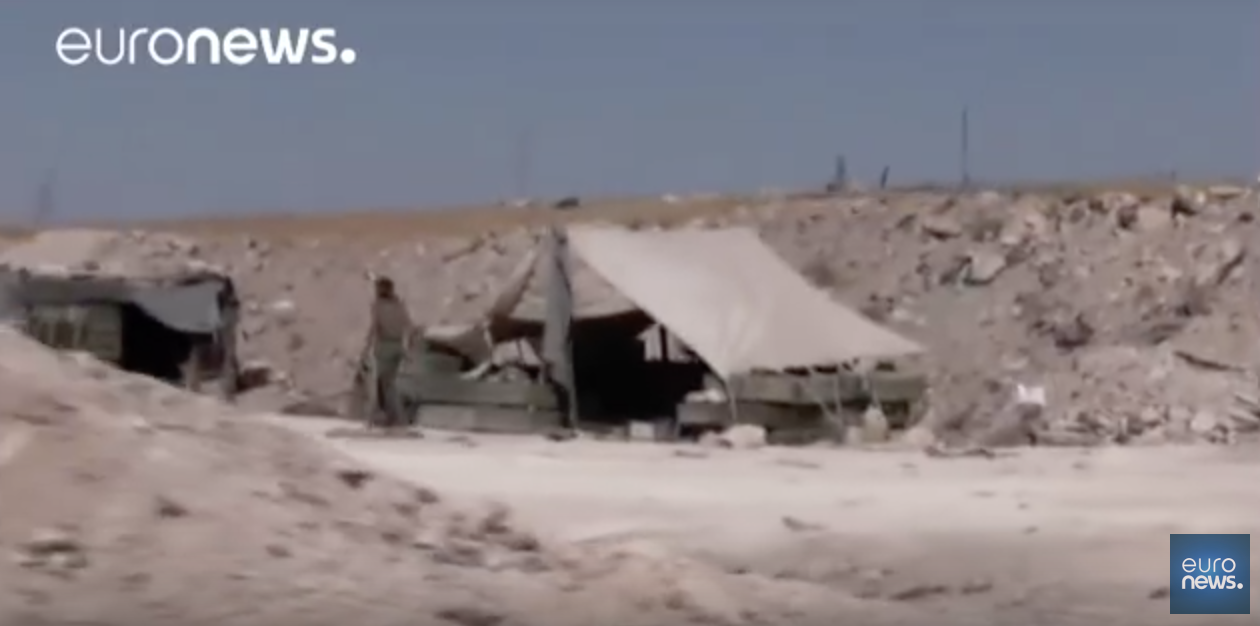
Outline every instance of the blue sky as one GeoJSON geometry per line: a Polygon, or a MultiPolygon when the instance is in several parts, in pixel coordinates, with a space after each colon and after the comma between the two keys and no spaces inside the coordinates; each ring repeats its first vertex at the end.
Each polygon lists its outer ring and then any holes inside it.
{"type": "Polygon", "coordinates": [[[522,188],[537,196],[733,190],[825,183],[837,152],[846,154],[851,175],[872,180],[888,164],[894,181],[957,178],[959,110],[971,108],[973,176],[1001,180],[1093,178],[1177,171],[1183,176],[1252,176],[1260,167],[1260,5],[1252,0],[639,0],[253,0],[65,0],[7,3],[0,36],[0,219],[20,219],[32,211],[45,173],[57,170],[55,204],[59,217],[81,219],[273,211],[440,206],[505,198],[522,188]],[[331,26],[359,55],[355,65],[326,67],[65,67],[58,63],[53,42],[64,27],[331,26]]]}

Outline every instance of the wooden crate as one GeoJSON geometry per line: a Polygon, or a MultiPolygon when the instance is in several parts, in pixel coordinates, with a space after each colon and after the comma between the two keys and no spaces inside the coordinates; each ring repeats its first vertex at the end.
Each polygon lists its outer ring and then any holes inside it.
{"type": "Polygon", "coordinates": [[[894,372],[874,372],[867,376],[871,389],[867,389],[862,377],[848,372],[841,372],[836,374],[808,376],[781,374],[760,374],[734,378],[730,384],[730,393],[739,401],[785,404],[812,405],[821,401],[830,403],[838,396],[841,402],[865,401],[874,396],[885,402],[914,402],[923,397],[927,389],[927,380],[924,376],[894,372]]]}
{"type": "Polygon", "coordinates": [[[564,425],[563,415],[556,411],[528,411],[521,408],[477,405],[425,404],[421,406],[417,414],[417,424],[424,429],[431,429],[483,433],[506,434],[541,434],[558,430],[564,425]]]}

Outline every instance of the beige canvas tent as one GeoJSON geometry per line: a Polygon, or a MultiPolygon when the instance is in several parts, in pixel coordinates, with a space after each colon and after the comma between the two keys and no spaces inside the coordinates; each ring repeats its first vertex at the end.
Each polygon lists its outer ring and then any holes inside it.
{"type": "Polygon", "coordinates": [[[693,427],[736,419],[786,425],[800,415],[815,426],[821,411],[830,415],[844,405],[877,399],[900,406],[918,401],[926,381],[922,377],[896,372],[845,372],[845,365],[855,360],[884,360],[921,353],[924,348],[857,313],[810,284],[749,229],[635,231],[613,226],[575,226],[550,232],[487,303],[480,319],[465,325],[425,330],[430,343],[464,355],[461,361],[483,365],[455,374],[448,369],[406,377],[414,405],[499,407],[516,416],[524,406],[528,415],[557,414],[571,426],[597,423],[654,422],[693,427]]]}
{"type": "Polygon", "coordinates": [[[592,269],[690,347],[721,378],[754,372],[833,365],[860,358],[903,356],[923,352],[921,346],[873,322],[814,287],[765,244],[750,228],[640,232],[607,228],[585,227],[570,230],[573,249],[592,269]]]}
{"type": "Polygon", "coordinates": [[[546,325],[549,315],[549,300],[569,299],[568,315],[579,321],[644,313],[679,339],[718,376],[724,379],[753,372],[831,366],[862,358],[888,358],[921,353],[923,347],[871,321],[810,284],[761,240],[753,230],[742,227],[712,230],[633,231],[612,226],[573,226],[566,231],[571,260],[561,281],[553,278],[554,253],[542,249],[523,261],[479,323],[465,326],[430,329],[431,339],[457,346],[467,354],[488,355],[493,343],[512,336],[517,328],[546,325]],[[557,281],[567,283],[568,288],[556,288],[557,281]]]}

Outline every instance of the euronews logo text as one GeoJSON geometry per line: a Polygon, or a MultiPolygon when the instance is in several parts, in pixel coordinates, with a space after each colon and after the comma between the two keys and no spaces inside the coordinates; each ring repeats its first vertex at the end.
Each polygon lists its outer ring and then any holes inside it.
{"type": "Polygon", "coordinates": [[[54,45],[59,61],[70,66],[93,64],[109,67],[152,64],[167,67],[173,66],[220,65],[245,66],[256,64],[279,66],[354,64],[357,60],[357,52],[352,48],[336,44],[337,32],[335,28],[234,28],[223,31],[201,27],[184,32],[170,27],[149,28],[87,29],[72,26],[60,32],[54,45]]]}
{"type": "Polygon", "coordinates": [[[1225,557],[1218,557],[1213,559],[1202,559],[1186,558],[1182,563],[1182,569],[1186,573],[1181,582],[1181,589],[1241,589],[1245,587],[1244,583],[1236,581],[1233,574],[1236,570],[1237,565],[1233,558],[1225,557]]]}
{"type": "Polygon", "coordinates": [[[1170,538],[1169,601],[1171,614],[1250,614],[1250,534],[1171,534],[1170,538]]]}

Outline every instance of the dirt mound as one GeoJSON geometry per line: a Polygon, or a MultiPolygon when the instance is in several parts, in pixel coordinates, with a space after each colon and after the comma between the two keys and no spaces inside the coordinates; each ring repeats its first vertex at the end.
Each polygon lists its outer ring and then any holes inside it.
{"type": "Polygon", "coordinates": [[[8,265],[24,267],[49,265],[76,266],[91,262],[102,254],[119,236],[114,232],[82,229],[71,229],[40,232],[24,241],[11,244],[0,255],[0,261],[8,265]]]}
{"type": "Polygon", "coordinates": [[[197,242],[174,235],[146,233],[141,231],[120,231],[81,229],[66,229],[40,232],[27,240],[5,247],[0,253],[0,265],[38,270],[53,273],[70,273],[89,272],[102,274],[140,276],[189,270],[198,265],[209,265],[198,258],[199,248],[197,242]]]}
{"type": "Polygon", "coordinates": [[[0,328],[0,533],[0,581],[0,621],[8,623],[82,624],[253,624],[300,622],[381,624],[588,624],[592,619],[625,624],[685,622],[690,618],[741,622],[732,579],[690,563],[618,550],[551,546],[515,526],[507,509],[493,506],[476,512],[446,503],[433,491],[373,474],[310,438],[147,379],[124,374],[81,355],[53,354],[7,328],[0,328]]]}

